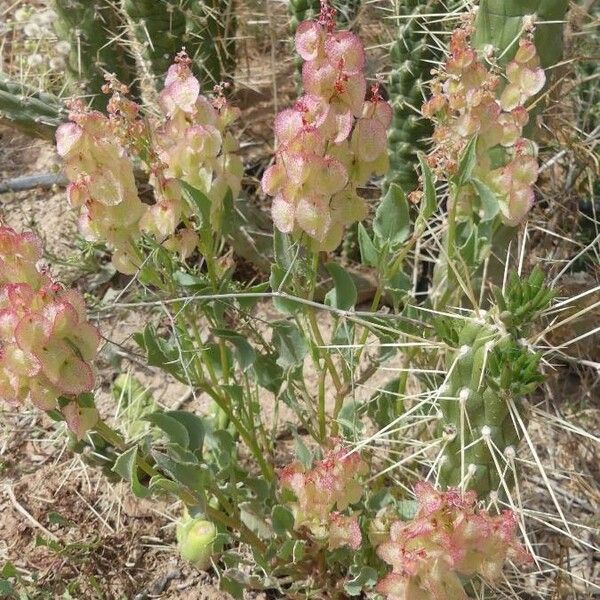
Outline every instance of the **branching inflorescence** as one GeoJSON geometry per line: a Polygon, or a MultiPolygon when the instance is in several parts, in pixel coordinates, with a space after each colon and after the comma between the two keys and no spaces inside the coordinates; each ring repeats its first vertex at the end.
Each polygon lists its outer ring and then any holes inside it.
{"type": "Polygon", "coordinates": [[[113,81],[105,86],[114,93],[108,105],[108,116],[96,111],[89,111],[79,102],[72,103],[69,122],[57,129],[57,150],[64,160],[66,174],[70,181],[68,192],[72,206],[81,207],[81,228],[89,239],[106,242],[114,249],[113,263],[120,272],[132,274],[140,267],[142,259],[136,244],[143,231],[149,234],[158,242],[186,258],[196,248],[197,236],[190,224],[191,210],[183,199],[181,181],[189,184],[205,195],[211,203],[211,225],[216,226],[227,190],[236,195],[239,190],[243,167],[236,153],[237,143],[226,129],[239,113],[229,106],[222,95],[217,95],[212,101],[200,94],[200,83],[191,73],[189,57],[182,51],[170,68],[159,99],[163,117],[157,120],[141,118],[141,107],[124,97],[125,87],[113,81]],[[138,194],[135,177],[135,160],[149,172],[155,195],[155,203],[149,206],[142,203],[138,194]]]}
{"type": "Polygon", "coordinates": [[[391,525],[389,538],[378,546],[377,553],[393,570],[378,585],[377,590],[390,600],[465,600],[469,597],[464,588],[463,581],[478,575],[489,581],[497,580],[507,559],[522,563],[528,562],[530,557],[516,539],[517,523],[515,516],[510,510],[494,517],[486,511],[476,509],[476,494],[472,492],[462,493],[454,488],[445,492],[437,491],[428,483],[422,482],[415,486],[418,508],[414,519],[410,521],[397,521],[391,525]]]}
{"type": "Polygon", "coordinates": [[[343,511],[360,500],[363,494],[363,488],[357,478],[367,472],[367,466],[358,453],[352,453],[337,440],[333,440],[334,447],[326,453],[325,457],[310,469],[306,469],[300,462],[295,462],[282,469],[279,475],[280,483],[284,490],[291,490],[297,499],[290,504],[294,517],[294,528],[298,530],[307,529],[316,540],[328,540],[330,550],[347,544],[355,550],[361,546],[362,538],[356,514],[342,515],[343,511]]]}
{"type": "Polygon", "coordinates": [[[29,400],[38,408],[48,411],[59,407],[71,430],[80,438],[94,423],[98,416],[96,409],[91,406],[81,406],[76,399],[78,395],[92,390],[94,386],[93,364],[100,340],[98,332],[86,319],[84,300],[78,292],[65,289],[53,280],[46,271],[38,267],[42,254],[41,240],[31,233],[20,234],[3,225],[0,229],[0,397],[12,403],[22,403],[29,400]]]}
{"type": "MultiPolygon", "coordinates": [[[[475,177],[498,197],[502,219],[506,225],[515,226],[523,220],[531,208],[534,200],[533,186],[538,176],[537,148],[533,141],[523,137],[523,130],[529,119],[526,102],[541,91],[545,82],[545,74],[541,68],[534,44],[527,33],[521,40],[519,48],[513,60],[508,63],[504,72],[500,73],[492,66],[488,68],[473,49],[470,40],[472,29],[469,23],[453,33],[450,44],[450,56],[432,82],[432,97],[423,107],[423,114],[434,120],[433,149],[429,156],[429,163],[438,173],[447,177],[457,171],[459,157],[471,139],[477,135],[475,177]]],[[[478,211],[477,192],[472,186],[462,186],[456,198],[458,213],[468,215],[478,211]]]]}
{"type": "Polygon", "coordinates": [[[305,21],[299,25],[295,40],[297,51],[304,61],[302,77],[305,92],[292,107],[279,112],[275,121],[275,133],[277,146],[275,162],[264,174],[262,182],[263,190],[273,197],[272,213],[275,226],[284,233],[308,234],[314,250],[332,250],[340,243],[345,227],[366,217],[366,203],[356,192],[373,174],[384,175],[388,166],[386,131],[392,119],[392,107],[380,97],[377,84],[372,87],[370,99],[366,100],[367,84],[364,74],[365,57],[363,44],[356,35],[348,31],[336,31],[333,10],[323,2],[319,21],[305,21]]]}

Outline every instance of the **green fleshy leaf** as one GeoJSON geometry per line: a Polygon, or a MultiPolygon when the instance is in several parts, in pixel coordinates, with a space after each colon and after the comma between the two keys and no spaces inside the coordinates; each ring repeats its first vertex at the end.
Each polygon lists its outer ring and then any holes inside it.
{"type": "Polygon", "coordinates": [[[380,246],[387,242],[391,248],[397,247],[401,244],[408,238],[410,231],[410,222],[409,207],[405,194],[400,186],[396,184],[391,184],[388,191],[377,209],[373,225],[375,235],[379,242],[380,246]]]}
{"type": "Polygon", "coordinates": [[[211,201],[203,192],[193,187],[181,179],[179,182],[182,188],[182,194],[184,199],[198,218],[202,228],[206,229],[210,227],[210,223],[211,201]]]}
{"type": "Polygon", "coordinates": [[[379,259],[379,254],[374,244],[362,223],[358,223],[358,240],[362,264],[369,266],[376,267],[379,259]]]}
{"type": "Polygon", "coordinates": [[[492,220],[498,213],[500,209],[499,199],[495,192],[482,182],[474,177],[471,181],[477,192],[481,202],[482,210],[481,220],[484,222],[492,220]]]}
{"type": "Polygon", "coordinates": [[[477,136],[473,136],[463,151],[459,159],[458,170],[456,174],[453,178],[454,183],[459,187],[460,187],[471,181],[473,172],[477,161],[476,153],[477,145],[477,136]]]}
{"type": "Polygon", "coordinates": [[[418,155],[423,181],[423,198],[420,204],[418,220],[421,225],[424,226],[426,222],[437,209],[437,198],[433,174],[422,153],[418,155]]]}
{"type": "Polygon", "coordinates": [[[136,445],[120,455],[115,462],[112,471],[116,473],[130,483],[132,491],[136,497],[143,498],[150,495],[150,491],[140,483],[137,472],[137,459],[138,449],[136,445]]]}
{"type": "Polygon", "coordinates": [[[325,304],[341,310],[349,310],[355,306],[358,296],[356,287],[352,278],[345,269],[336,263],[330,262],[324,265],[334,281],[334,288],[325,294],[325,304]]]}
{"type": "Polygon", "coordinates": [[[278,321],[272,324],[273,328],[273,343],[277,349],[279,355],[277,360],[277,364],[284,369],[289,369],[301,365],[307,353],[308,349],[305,339],[297,326],[290,322],[284,321],[278,321]]]}
{"type": "Polygon", "coordinates": [[[235,356],[241,370],[246,371],[254,362],[256,358],[256,353],[245,337],[231,330],[225,329],[214,329],[213,334],[230,342],[235,347],[235,356]]]}
{"type": "Polygon", "coordinates": [[[277,535],[282,535],[293,531],[294,523],[294,517],[292,512],[286,507],[282,505],[275,505],[272,510],[271,516],[272,520],[273,529],[277,535]]]}

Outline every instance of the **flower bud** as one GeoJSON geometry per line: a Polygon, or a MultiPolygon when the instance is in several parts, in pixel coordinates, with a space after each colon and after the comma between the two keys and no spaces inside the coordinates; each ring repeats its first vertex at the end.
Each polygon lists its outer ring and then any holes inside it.
{"type": "Polygon", "coordinates": [[[214,553],[214,544],[217,534],[216,526],[211,522],[202,518],[194,518],[187,516],[184,520],[177,525],[176,535],[180,554],[183,559],[189,562],[197,568],[203,570],[208,568],[211,563],[211,558],[214,553]]]}

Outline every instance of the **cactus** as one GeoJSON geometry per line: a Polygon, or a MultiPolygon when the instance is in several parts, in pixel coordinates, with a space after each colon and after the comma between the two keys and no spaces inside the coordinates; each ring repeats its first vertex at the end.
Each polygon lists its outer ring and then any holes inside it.
{"type": "Polygon", "coordinates": [[[536,26],[535,37],[535,43],[542,67],[546,68],[559,62],[562,57],[563,45],[563,23],[569,4],[569,0],[481,0],[476,20],[474,42],[476,47],[481,48],[491,44],[495,48],[501,64],[505,64],[512,59],[518,47],[518,42],[523,25],[523,16],[536,14],[536,21],[542,22],[536,26]]]}
{"type": "Polygon", "coordinates": [[[428,43],[429,34],[425,26],[424,19],[428,13],[434,13],[443,9],[439,2],[420,2],[416,0],[408,0],[404,5],[404,15],[411,14],[413,18],[399,20],[397,38],[392,47],[390,55],[392,66],[389,83],[390,101],[395,111],[388,139],[390,155],[390,169],[386,178],[386,187],[393,183],[398,183],[407,193],[416,187],[418,179],[416,169],[418,161],[416,152],[425,150],[426,140],[433,133],[433,126],[430,121],[421,117],[419,113],[424,97],[423,87],[424,81],[428,80],[432,65],[430,61],[435,59],[435,53],[432,45],[428,43]]]}
{"type": "Polygon", "coordinates": [[[512,464],[527,417],[523,396],[533,391],[542,378],[538,371],[539,356],[520,343],[519,339],[527,322],[537,313],[546,308],[552,297],[552,291],[543,285],[544,277],[540,270],[534,270],[526,281],[513,276],[506,292],[495,290],[496,308],[489,312],[485,322],[469,321],[454,330],[444,322],[437,328],[454,350],[447,358],[448,377],[441,394],[440,407],[442,415],[441,434],[446,442],[439,472],[439,482],[444,487],[464,485],[466,489],[475,490],[481,498],[495,491],[505,494],[514,472],[506,464],[512,464]],[[518,415],[511,413],[511,401],[518,415]]]}
{"type": "Polygon", "coordinates": [[[195,66],[194,72],[200,81],[203,89],[209,90],[216,84],[233,79],[236,61],[235,50],[235,33],[236,21],[233,0],[204,0],[200,2],[191,0],[187,11],[186,32],[188,50],[195,66]]]}
{"type": "Polygon", "coordinates": [[[110,0],[97,0],[93,2],[81,0],[54,0],[54,6],[57,16],[55,27],[58,38],[69,43],[70,50],[66,60],[66,71],[72,91],[78,95],[91,95],[91,103],[95,108],[102,109],[106,106],[107,99],[100,91],[105,82],[104,73],[114,73],[121,82],[128,84],[132,82],[133,64],[128,55],[112,38],[117,39],[122,24],[120,15],[110,0]]]}
{"type": "Polygon", "coordinates": [[[232,0],[187,0],[177,3],[172,3],[167,0],[124,0],[123,8],[135,38],[142,47],[142,57],[146,62],[146,69],[160,82],[175,55],[184,45],[188,54],[192,58],[194,75],[200,80],[203,90],[209,90],[226,76],[231,74],[235,65],[235,21],[232,0]]]}
{"type": "Polygon", "coordinates": [[[54,95],[42,92],[12,80],[0,73],[0,122],[14,127],[29,135],[48,139],[52,139],[56,129],[64,119],[65,113],[61,100],[54,95]]]}

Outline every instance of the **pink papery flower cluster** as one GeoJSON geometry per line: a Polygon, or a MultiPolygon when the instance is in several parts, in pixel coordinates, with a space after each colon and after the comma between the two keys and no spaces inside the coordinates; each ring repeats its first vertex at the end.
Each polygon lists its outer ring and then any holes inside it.
{"type": "Polygon", "coordinates": [[[367,466],[358,453],[352,453],[338,440],[332,440],[333,447],[327,452],[322,460],[316,462],[312,468],[307,471],[300,462],[295,462],[283,468],[279,474],[280,485],[284,489],[292,491],[296,498],[291,507],[294,517],[294,529],[305,530],[318,540],[327,540],[330,549],[346,546],[356,549],[360,546],[362,538],[357,515],[351,513],[347,515],[341,513],[359,501],[363,493],[363,487],[357,478],[367,473],[367,466]]]}
{"type": "Polygon", "coordinates": [[[70,181],[68,195],[72,205],[81,209],[80,227],[88,239],[106,242],[113,250],[113,263],[120,272],[134,274],[143,260],[136,242],[144,232],[168,249],[179,253],[184,260],[197,248],[198,237],[191,223],[192,211],[183,198],[181,180],[199,190],[211,201],[211,227],[219,230],[223,201],[229,189],[234,197],[240,192],[243,166],[237,153],[237,143],[228,129],[240,112],[230,107],[220,92],[211,100],[200,94],[200,85],[190,70],[190,58],[182,51],[168,71],[164,88],[159,96],[160,116],[142,115],[141,107],[125,97],[126,88],[113,81],[105,87],[114,93],[108,105],[108,115],[86,109],[81,102],[72,102],[69,122],[58,127],[56,136],[58,152],[64,161],[64,171],[70,181]],[[136,184],[134,165],[147,171],[153,191],[153,204],[141,202],[136,184]]]}
{"type": "Polygon", "coordinates": [[[392,570],[377,586],[377,591],[390,600],[465,600],[469,598],[463,587],[463,582],[477,575],[489,581],[498,580],[507,558],[523,564],[529,562],[531,558],[517,540],[517,519],[510,510],[494,516],[476,507],[476,494],[472,491],[462,494],[456,489],[437,491],[429,483],[421,482],[416,485],[415,490],[418,507],[415,517],[410,521],[396,521],[390,528],[389,539],[378,546],[377,553],[387,563],[392,566],[392,570]]]}
{"type": "MultiPolygon", "coordinates": [[[[456,173],[459,158],[471,138],[477,135],[477,162],[473,175],[493,191],[499,200],[501,216],[504,223],[511,226],[519,224],[531,209],[534,199],[533,187],[538,175],[537,149],[534,142],[523,137],[523,129],[530,119],[525,103],[541,91],[545,83],[545,75],[539,61],[533,41],[528,34],[520,40],[519,48],[513,60],[508,63],[504,72],[493,66],[489,68],[480,60],[470,41],[472,25],[466,25],[452,33],[449,57],[431,83],[432,96],[422,109],[423,115],[434,120],[435,128],[433,136],[434,147],[429,156],[429,163],[441,176],[456,173]]],[[[468,185],[459,189],[457,198],[459,214],[470,216],[477,206],[475,189],[468,185]]]]}
{"type": "Polygon", "coordinates": [[[274,127],[277,147],[274,164],[265,171],[262,181],[263,192],[273,197],[272,214],[275,226],[284,233],[308,234],[313,250],[332,250],[340,243],[345,226],[364,219],[368,211],[365,202],[357,193],[358,186],[364,185],[373,174],[382,175],[387,171],[388,163],[386,131],[392,120],[392,107],[380,97],[377,86],[373,87],[370,99],[366,100],[367,85],[364,74],[365,56],[363,44],[356,35],[348,31],[336,31],[331,9],[323,2],[320,20],[302,22],[297,29],[295,43],[297,51],[303,60],[302,79],[305,92],[292,107],[277,114],[274,127]]]}
{"type": "Polygon", "coordinates": [[[37,407],[45,411],[58,408],[57,399],[63,397],[72,401],[62,404],[61,410],[70,428],[79,438],[97,421],[98,414],[95,408],[80,406],[76,399],[78,395],[92,390],[94,386],[93,361],[97,353],[100,338],[97,330],[86,319],[84,300],[78,292],[64,289],[52,280],[48,273],[37,267],[42,255],[41,241],[31,232],[19,234],[9,227],[0,226],[0,398],[12,404],[20,404],[29,400],[37,407]]]}

